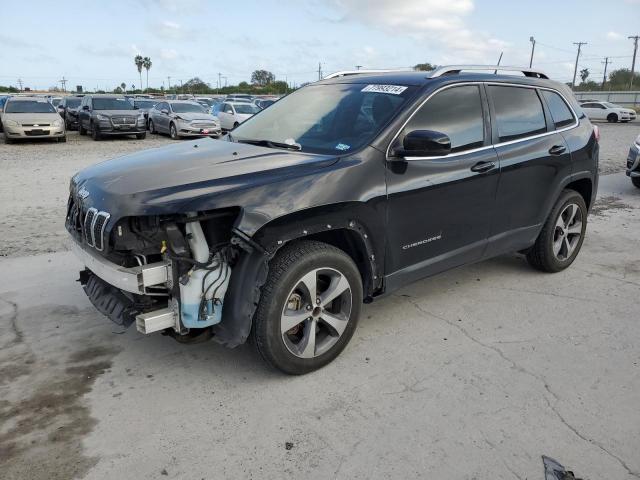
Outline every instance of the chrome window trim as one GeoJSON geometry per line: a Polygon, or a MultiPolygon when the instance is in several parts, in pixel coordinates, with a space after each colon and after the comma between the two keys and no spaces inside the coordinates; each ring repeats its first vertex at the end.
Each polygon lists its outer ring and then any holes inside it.
{"type": "Polygon", "coordinates": [[[436,156],[420,157],[416,156],[404,157],[406,161],[421,160],[431,160],[446,159],[490,149],[510,145],[529,140],[535,139],[570,130],[579,126],[579,117],[571,104],[560,91],[550,87],[545,87],[504,82],[473,81],[471,82],[462,82],[444,86],[434,91],[425,99],[420,104],[398,130],[389,143],[386,152],[387,161],[390,157],[390,148],[413,117],[432,97],[441,91],[459,86],[478,85],[504,86],[546,90],[556,93],[560,96],[569,108],[574,117],[574,124],[558,129],[540,134],[533,135],[509,141],[497,143],[464,151],[451,153],[443,156],[436,156]]]}

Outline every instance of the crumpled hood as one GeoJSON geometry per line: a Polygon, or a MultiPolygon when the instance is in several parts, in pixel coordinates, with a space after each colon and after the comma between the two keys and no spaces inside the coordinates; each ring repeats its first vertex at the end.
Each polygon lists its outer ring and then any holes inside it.
{"type": "Polygon", "coordinates": [[[181,212],[192,200],[205,197],[209,200],[231,191],[249,189],[253,186],[276,182],[296,176],[301,176],[334,163],[337,157],[282,150],[206,138],[163,147],[146,150],[103,162],[86,168],[75,175],[72,180],[72,191],[76,197],[85,196],[83,203],[86,208],[92,206],[119,216],[142,214],[181,212]],[[81,189],[83,195],[77,195],[81,189]]]}
{"type": "Polygon", "coordinates": [[[188,121],[199,120],[211,122],[212,121],[217,121],[217,118],[210,114],[205,113],[193,112],[189,112],[185,113],[180,113],[174,114],[181,118],[188,121]]]}

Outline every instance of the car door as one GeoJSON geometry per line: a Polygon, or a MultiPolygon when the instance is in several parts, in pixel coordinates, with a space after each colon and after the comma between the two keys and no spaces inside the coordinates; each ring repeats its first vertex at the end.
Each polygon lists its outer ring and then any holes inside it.
{"type": "Polygon", "coordinates": [[[530,246],[535,240],[557,195],[560,182],[570,176],[572,167],[570,151],[560,129],[556,130],[548,109],[536,87],[521,85],[487,84],[492,118],[492,136],[500,164],[500,180],[496,196],[496,211],[500,213],[493,218],[490,242],[487,254],[492,255],[508,251],[515,251],[530,246]]]}
{"type": "Polygon", "coordinates": [[[589,119],[596,120],[602,120],[606,117],[603,113],[605,112],[604,108],[601,104],[595,103],[586,103],[581,105],[581,107],[589,119]]]}
{"type": "Polygon", "coordinates": [[[169,114],[170,110],[170,106],[168,102],[164,102],[160,104],[159,108],[158,117],[157,115],[158,120],[159,130],[164,133],[169,133],[169,114]]]}
{"type": "Polygon", "coordinates": [[[231,104],[225,102],[222,107],[220,111],[219,116],[221,123],[222,128],[229,130],[233,128],[234,118],[234,112],[233,108],[231,104]]]}
{"type": "Polygon", "coordinates": [[[488,105],[483,85],[479,83],[448,86],[432,95],[410,118],[391,145],[403,144],[403,137],[415,130],[429,130],[444,133],[450,138],[452,149],[450,154],[438,157],[405,157],[403,161],[392,160],[388,151],[387,166],[387,241],[386,270],[390,289],[431,274],[480,259],[486,246],[493,215],[499,168],[496,154],[491,145],[488,105]]]}
{"type": "Polygon", "coordinates": [[[81,106],[78,113],[79,119],[79,123],[83,129],[88,129],[90,122],[90,101],[91,97],[85,96],[82,101],[81,106]]]}

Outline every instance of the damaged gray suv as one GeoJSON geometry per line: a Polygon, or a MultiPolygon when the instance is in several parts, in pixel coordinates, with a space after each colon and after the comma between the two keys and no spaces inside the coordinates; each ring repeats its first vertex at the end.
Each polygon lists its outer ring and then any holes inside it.
{"type": "Polygon", "coordinates": [[[88,167],[72,177],[66,222],[74,251],[86,267],[80,274],[80,283],[96,308],[123,327],[134,323],[141,333],[161,332],[185,343],[211,339],[232,348],[251,338],[265,361],[289,374],[304,374],[329,363],[345,348],[356,328],[361,306],[421,278],[462,265],[507,253],[522,252],[534,269],[555,273],[569,267],[578,255],[585,235],[589,210],[597,191],[598,140],[594,129],[565,85],[550,80],[542,73],[528,68],[495,75],[492,67],[454,67],[428,72],[342,72],[297,90],[249,119],[221,140],[206,138],[135,153],[88,167]]]}

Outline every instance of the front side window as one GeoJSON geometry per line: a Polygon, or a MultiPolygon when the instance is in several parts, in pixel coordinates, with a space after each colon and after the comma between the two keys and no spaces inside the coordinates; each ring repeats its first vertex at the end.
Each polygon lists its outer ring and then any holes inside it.
{"type": "MultiPolygon", "coordinates": [[[[324,154],[343,154],[352,152],[371,143],[380,131],[415,94],[416,87],[400,85],[387,85],[351,83],[327,83],[329,84],[308,85],[283,98],[258,114],[251,117],[234,130],[232,136],[239,141],[266,141],[296,146],[303,151],[324,154]]],[[[246,104],[249,108],[256,109],[250,104],[246,104]]]]}
{"type": "Polygon", "coordinates": [[[531,88],[504,86],[488,86],[494,105],[499,139],[500,143],[547,132],[546,122],[541,102],[535,89],[531,88]]]}
{"type": "Polygon", "coordinates": [[[423,105],[420,109],[411,119],[404,129],[405,134],[415,130],[431,130],[446,134],[451,139],[451,152],[458,152],[480,147],[484,145],[484,124],[482,103],[479,86],[475,85],[448,88],[436,94],[423,105]]]}
{"type": "Polygon", "coordinates": [[[555,126],[557,128],[559,128],[573,124],[575,121],[573,114],[566,103],[558,93],[547,90],[542,90],[541,92],[545,99],[555,126]]]}
{"type": "Polygon", "coordinates": [[[52,104],[45,100],[40,101],[35,100],[31,101],[21,101],[12,101],[8,102],[5,108],[5,113],[56,113],[56,109],[52,104]]]}

